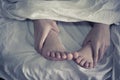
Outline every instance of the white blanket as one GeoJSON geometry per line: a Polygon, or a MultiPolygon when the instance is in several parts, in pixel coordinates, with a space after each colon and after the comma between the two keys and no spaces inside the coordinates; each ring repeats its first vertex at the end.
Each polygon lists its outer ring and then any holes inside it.
{"type": "MultiPolygon", "coordinates": [[[[81,67],[76,64],[72,61],[51,61],[47,60],[35,51],[34,47],[33,24],[32,22],[28,20],[23,20],[27,18],[32,19],[42,18],[42,15],[35,15],[39,13],[37,13],[38,6],[40,6],[39,9],[42,5],[37,5],[38,1],[39,3],[40,4],[40,0],[36,0],[36,5],[30,5],[33,0],[29,1],[25,0],[20,0],[17,2],[19,3],[13,2],[18,0],[0,0],[2,3],[1,8],[0,29],[0,77],[2,77],[6,79],[7,80],[104,80],[110,77],[114,80],[119,80],[120,78],[119,73],[120,75],[120,67],[119,69],[120,63],[120,52],[119,48],[120,38],[119,39],[120,33],[120,26],[118,25],[113,25],[111,28],[111,45],[105,54],[103,60],[97,64],[97,66],[93,69],[88,70],[81,67]],[[12,20],[14,19],[19,19],[17,20],[12,20]],[[12,2],[7,2],[7,1],[11,1],[12,2]],[[23,3],[25,4],[27,5],[23,5],[23,3]],[[6,4],[10,4],[10,5],[6,5],[6,4]],[[29,7],[28,5],[29,2],[29,7]],[[36,11],[31,11],[34,10],[36,11]],[[9,18],[11,19],[6,19],[9,18]],[[23,21],[18,21],[21,20],[23,21]]],[[[72,23],[58,22],[58,25],[61,31],[59,36],[67,50],[72,51],[81,48],[82,43],[85,37],[90,30],[91,28],[89,24],[87,23],[72,23]]],[[[87,16],[85,20],[80,17],[76,18],[78,17],[71,18],[70,15],[68,14],[69,16],[59,15],[59,13],[55,13],[57,14],[62,17],[60,17],[49,15],[46,17],[43,16],[43,18],[56,18],[60,20],[67,21],[76,21],[87,20],[88,18],[87,16]]],[[[120,17],[117,13],[116,15],[117,17],[113,16],[111,20],[111,15],[109,16],[110,18],[104,18],[103,20],[98,18],[95,22],[103,22],[109,24],[116,22],[119,22],[120,17]]],[[[110,1],[112,1],[110,5],[115,1],[119,1],[117,0],[101,0],[106,3],[110,1]]],[[[94,21],[92,19],[96,18],[95,16],[90,19],[90,21],[94,21]]],[[[98,0],[95,1],[100,3],[100,0],[98,0]]],[[[106,17],[106,15],[102,15],[102,17],[106,17]]],[[[67,14],[67,12],[62,11],[65,13],[63,14],[67,14]]],[[[78,0],[77,2],[81,1],[82,0],[78,0]]],[[[88,5],[89,7],[93,5],[88,5]]],[[[45,11],[47,14],[46,10],[42,10],[45,11]]],[[[86,1],[88,0],[85,0],[82,2],[86,1]]],[[[93,0],[90,1],[94,1],[96,0],[93,0]]],[[[118,12],[116,13],[120,12],[116,10],[118,12]]],[[[103,8],[99,9],[100,10],[103,8]]],[[[53,9],[56,10],[58,9],[53,9]]]]}
{"type": "Polygon", "coordinates": [[[81,21],[88,21],[104,23],[109,24],[116,23],[120,21],[120,14],[119,16],[120,10],[120,1],[118,0],[0,0],[1,2],[2,12],[2,16],[3,16],[16,19],[22,20],[27,18],[32,19],[52,19],[62,21],[72,22],[81,21]]]}

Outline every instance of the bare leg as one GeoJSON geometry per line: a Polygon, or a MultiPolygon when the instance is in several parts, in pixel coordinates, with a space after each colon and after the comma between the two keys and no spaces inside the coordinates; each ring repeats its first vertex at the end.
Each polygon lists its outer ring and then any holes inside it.
{"type": "Polygon", "coordinates": [[[34,23],[35,25],[34,30],[35,30],[34,34],[35,32],[35,46],[36,50],[40,53],[46,58],[52,60],[61,60],[70,59],[68,60],[72,59],[73,55],[72,57],[72,54],[67,55],[65,51],[65,49],[63,45],[60,40],[59,41],[58,34],[59,30],[55,21],[51,20],[40,20],[34,23]]]}
{"type": "Polygon", "coordinates": [[[59,32],[59,30],[56,26],[56,25],[55,21],[43,19],[44,20],[41,19],[39,20],[37,20],[33,21],[34,25],[34,32],[35,44],[35,48],[36,50],[40,50],[41,49],[46,38],[48,34],[51,29],[56,30],[54,31],[59,32]]]}

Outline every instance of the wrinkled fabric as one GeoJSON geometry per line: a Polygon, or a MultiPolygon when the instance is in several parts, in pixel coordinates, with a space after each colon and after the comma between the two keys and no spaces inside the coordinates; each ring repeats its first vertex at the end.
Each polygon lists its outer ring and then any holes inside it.
{"type": "Polygon", "coordinates": [[[86,21],[96,22],[108,24],[112,24],[115,23],[120,22],[120,14],[119,16],[120,10],[120,1],[118,0],[0,0],[1,2],[2,11],[2,15],[4,15],[4,17],[15,18],[13,19],[23,20],[27,18],[28,19],[51,19],[56,20],[69,22],[86,21]]]}
{"type": "Polygon", "coordinates": [[[120,52],[119,48],[120,38],[119,40],[120,32],[120,26],[118,22],[120,22],[119,8],[120,2],[119,0],[72,0],[68,1],[60,0],[57,1],[53,0],[6,0],[0,0],[0,77],[5,78],[5,80],[105,80],[110,77],[113,80],[120,80],[120,67],[119,69],[120,63],[120,52]],[[50,61],[44,58],[34,50],[34,36],[33,23],[29,20],[25,20],[28,19],[52,19],[62,21],[66,21],[64,22],[58,22],[58,28],[59,26],[61,33],[60,31],[59,37],[67,50],[72,51],[80,49],[83,41],[89,31],[90,31],[91,27],[88,23],[73,23],[71,22],[83,21],[87,21],[105,23],[107,24],[118,23],[117,25],[112,25],[110,29],[111,33],[111,44],[109,48],[106,52],[102,61],[100,61],[94,69],[85,69],[79,66],[72,61],[50,61]],[[71,23],[66,23],[66,22],[70,22],[71,23]]]}
{"type": "MultiPolygon", "coordinates": [[[[2,62],[0,68],[0,77],[2,77],[6,79],[7,80],[104,80],[110,77],[112,75],[113,59],[112,61],[113,55],[113,44],[112,44],[105,54],[103,60],[99,62],[95,68],[91,69],[85,69],[79,66],[75,63],[72,61],[51,61],[46,59],[36,52],[34,48],[34,32],[33,23],[30,21],[20,21],[4,19],[0,19],[1,24],[0,25],[0,34],[1,32],[0,39],[0,48],[2,49],[1,54],[1,60],[2,62]]],[[[67,51],[72,51],[80,49],[83,41],[85,37],[90,30],[91,28],[89,24],[87,23],[70,23],[58,22],[58,26],[59,26],[61,33],[60,31],[59,37],[64,45],[67,51]]]]}

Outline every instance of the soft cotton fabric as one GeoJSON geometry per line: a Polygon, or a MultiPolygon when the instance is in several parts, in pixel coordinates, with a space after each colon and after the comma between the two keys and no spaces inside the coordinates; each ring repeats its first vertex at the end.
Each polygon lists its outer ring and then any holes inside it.
{"type": "Polygon", "coordinates": [[[58,61],[50,61],[44,58],[34,50],[34,34],[33,26],[34,28],[32,21],[25,19],[52,19],[69,22],[71,23],[59,22],[58,21],[58,25],[61,31],[59,35],[59,37],[67,50],[69,51],[73,51],[81,48],[82,43],[88,32],[90,31],[91,27],[88,23],[72,23],[74,20],[74,22],[79,21],[90,21],[104,23],[109,24],[116,23],[120,21],[119,8],[119,4],[120,6],[119,0],[77,0],[71,1],[73,0],[67,1],[54,1],[34,0],[0,0],[0,77],[2,77],[6,79],[7,80],[105,80],[110,77],[113,80],[119,80],[120,78],[119,73],[120,75],[120,67],[119,69],[120,63],[120,49],[119,51],[120,45],[119,46],[120,40],[119,38],[120,34],[120,25],[112,25],[110,29],[111,33],[111,44],[109,48],[106,52],[102,61],[100,61],[94,69],[85,69],[79,66],[72,61],[62,61],[64,62],[58,61]]]}
{"type": "MultiPolygon", "coordinates": [[[[102,80],[106,79],[112,75],[112,68],[113,64],[112,60],[113,50],[112,44],[108,51],[106,53],[103,60],[100,62],[98,64],[95,69],[85,69],[79,66],[75,63],[72,61],[51,61],[44,58],[38,53],[35,51],[34,46],[33,25],[31,21],[21,21],[1,19],[0,33],[1,33],[0,37],[1,46],[0,44],[1,52],[1,59],[0,76],[6,79],[7,80],[102,80]]],[[[85,37],[91,28],[87,23],[66,23],[58,22],[58,25],[61,31],[59,37],[62,41],[66,49],[66,50],[73,51],[81,48],[82,43],[85,37]]]]}
{"type": "Polygon", "coordinates": [[[1,2],[2,12],[2,16],[3,16],[11,18],[20,19],[18,20],[23,20],[27,18],[32,19],[50,19],[69,22],[83,21],[87,21],[103,23],[108,24],[116,23],[120,21],[120,14],[119,16],[120,10],[120,1],[118,0],[0,0],[1,2]]]}

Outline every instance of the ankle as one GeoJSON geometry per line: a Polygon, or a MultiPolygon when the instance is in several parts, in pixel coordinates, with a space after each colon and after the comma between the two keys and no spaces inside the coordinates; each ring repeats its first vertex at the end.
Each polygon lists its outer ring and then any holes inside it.
{"type": "Polygon", "coordinates": [[[34,25],[42,25],[38,27],[49,27],[51,29],[49,30],[53,30],[58,33],[60,32],[60,31],[57,25],[56,21],[47,19],[40,19],[36,20],[33,20],[34,25]]]}

